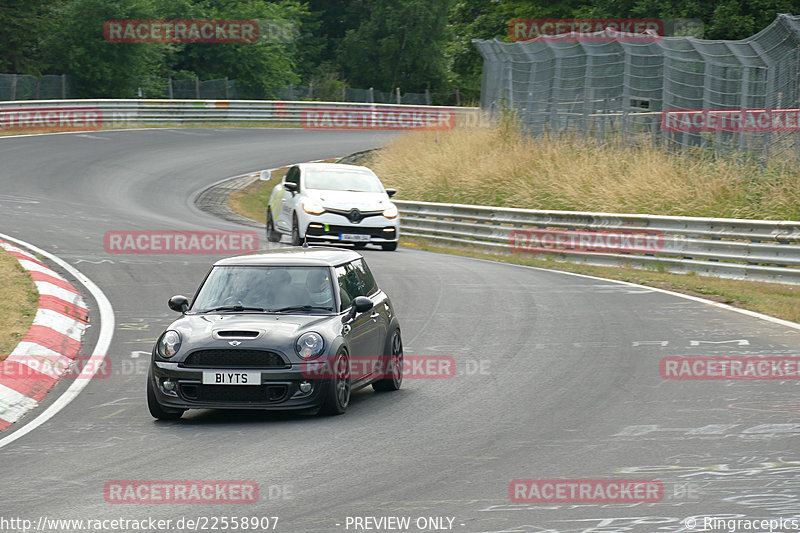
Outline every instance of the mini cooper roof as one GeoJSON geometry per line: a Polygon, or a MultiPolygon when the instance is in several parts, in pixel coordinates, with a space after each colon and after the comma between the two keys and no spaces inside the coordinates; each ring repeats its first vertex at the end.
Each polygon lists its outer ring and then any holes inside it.
{"type": "Polygon", "coordinates": [[[222,259],[214,263],[214,266],[337,266],[361,258],[360,254],[350,250],[330,247],[301,247],[299,248],[283,248],[264,251],[257,253],[238,256],[222,259]]]}

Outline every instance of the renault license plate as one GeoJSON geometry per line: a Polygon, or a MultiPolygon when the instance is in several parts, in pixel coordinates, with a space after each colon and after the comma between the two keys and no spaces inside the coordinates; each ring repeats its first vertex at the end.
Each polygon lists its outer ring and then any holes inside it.
{"type": "Polygon", "coordinates": [[[344,234],[340,234],[340,241],[364,242],[368,242],[370,240],[370,236],[365,234],[346,234],[342,233],[344,234]]]}

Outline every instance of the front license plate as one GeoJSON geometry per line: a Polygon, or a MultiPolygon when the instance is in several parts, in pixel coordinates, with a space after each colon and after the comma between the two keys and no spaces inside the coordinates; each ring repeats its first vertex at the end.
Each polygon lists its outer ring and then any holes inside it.
{"type": "Polygon", "coordinates": [[[240,372],[218,371],[203,371],[203,385],[261,385],[261,372],[240,372]]]}
{"type": "Polygon", "coordinates": [[[342,233],[344,234],[340,234],[340,240],[344,241],[367,242],[370,240],[370,236],[365,234],[346,234],[342,233]]]}

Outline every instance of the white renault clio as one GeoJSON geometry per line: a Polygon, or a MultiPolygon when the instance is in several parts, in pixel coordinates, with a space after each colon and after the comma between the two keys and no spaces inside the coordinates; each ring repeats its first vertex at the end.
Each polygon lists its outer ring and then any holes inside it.
{"type": "Polygon", "coordinates": [[[397,192],[393,189],[385,189],[375,173],[363,166],[329,163],[303,163],[291,167],[280,184],[273,188],[268,205],[267,222],[267,239],[272,242],[278,242],[283,234],[290,235],[292,244],[299,245],[306,241],[319,241],[349,243],[360,249],[370,243],[381,245],[384,250],[396,250],[399,236],[399,220],[397,208],[389,199],[397,192]]]}

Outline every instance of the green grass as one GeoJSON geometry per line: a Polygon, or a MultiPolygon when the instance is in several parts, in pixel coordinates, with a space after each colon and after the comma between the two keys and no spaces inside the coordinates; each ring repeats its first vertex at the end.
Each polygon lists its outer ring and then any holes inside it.
{"type": "Polygon", "coordinates": [[[615,142],[599,145],[597,141],[574,136],[530,138],[519,133],[512,125],[502,124],[491,128],[459,129],[443,132],[414,132],[398,137],[364,163],[378,174],[386,186],[398,189],[397,199],[522,208],[620,213],[643,213],[664,215],[782,220],[800,220],[800,169],[797,164],[769,163],[766,167],[747,159],[725,159],[701,154],[677,155],[654,147],[648,143],[637,146],[623,146],[615,142]]]}
{"type": "Polygon", "coordinates": [[[0,293],[4,297],[0,299],[0,360],[5,359],[27,333],[31,326],[38,306],[39,295],[31,276],[22,268],[17,259],[0,247],[0,293]]]}

